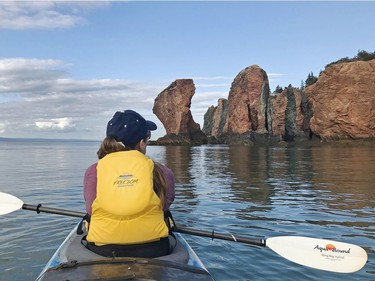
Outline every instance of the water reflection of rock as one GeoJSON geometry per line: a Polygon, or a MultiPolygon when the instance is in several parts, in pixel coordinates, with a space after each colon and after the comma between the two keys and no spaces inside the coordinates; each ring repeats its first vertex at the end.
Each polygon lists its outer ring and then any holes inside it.
{"type": "Polygon", "coordinates": [[[355,209],[362,209],[368,207],[373,208],[374,204],[375,192],[374,184],[375,180],[374,143],[360,143],[355,142],[346,144],[323,144],[319,147],[312,148],[312,160],[315,173],[313,179],[314,185],[314,189],[330,191],[333,194],[340,194],[345,195],[338,198],[327,198],[326,203],[329,208],[355,211],[355,209]]]}
{"type": "Polygon", "coordinates": [[[229,161],[228,166],[229,173],[232,175],[233,181],[230,187],[234,195],[233,201],[243,203],[245,207],[234,210],[235,216],[241,220],[250,220],[255,221],[259,219],[257,215],[257,212],[264,213],[271,209],[269,206],[269,200],[271,189],[270,185],[266,183],[268,167],[268,147],[254,147],[235,146],[229,147],[228,154],[229,161]]]}
{"type": "Polygon", "coordinates": [[[278,188],[287,187],[295,190],[309,188],[313,185],[312,178],[315,173],[313,167],[311,151],[311,146],[301,143],[289,143],[284,147],[280,147],[276,146],[271,148],[269,163],[270,162],[267,182],[278,188]]]}
{"type": "MultiPolygon", "coordinates": [[[[305,211],[306,216],[313,215],[319,199],[320,208],[329,210],[340,210],[344,212],[373,208],[375,193],[374,184],[375,180],[374,145],[370,143],[354,144],[302,144],[294,143],[283,146],[230,147],[228,168],[234,180],[231,186],[232,191],[235,195],[236,200],[249,204],[244,208],[236,211],[242,219],[257,219],[255,211],[265,211],[273,209],[283,209],[286,213],[277,215],[279,219],[293,220],[291,212],[288,217],[288,213],[295,208],[305,211]],[[283,201],[284,207],[279,204],[283,201]],[[273,202],[278,202],[276,206],[273,202]]],[[[359,212],[356,216],[363,217],[367,214],[359,212]]],[[[318,219],[323,223],[322,218],[318,219]]]]}
{"type": "Polygon", "coordinates": [[[166,146],[166,162],[165,164],[173,170],[176,179],[176,183],[186,184],[190,178],[189,167],[191,159],[190,152],[190,146],[166,146]]]}
{"type": "Polygon", "coordinates": [[[179,207],[181,204],[181,211],[184,212],[190,211],[185,208],[183,208],[184,204],[191,206],[197,205],[197,201],[196,186],[192,182],[192,176],[190,171],[191,161],[191,147],[187,146],[166,146],[165,149],[166,156],[165,157],[165,163],[168,167],[172,169],[175,177],[176,191],[176,197],[174,207],[175,210],[180,209],[179,207]]]}
{"type": "Polygon", "coordinates": [[[265,182],[268,177],[269,163],[268,159],[269,157],[269,147],[250,147],[238,146],[238,147],[229,147],[229,163],[228,167],[234,179],[234,181],[231,187],[237,198],[246,202],[264,203],[269,201],[270,190],[270,186],[265,182]]]}
{"type": "MultiPolygon", "coordinates": [[[[313,143],[309,144],[295,143],[285,143],[284,146],[256,146],[252,147],[216,145],[198,146],[191,147],[185,146],[165,146],[166,153],[165,162],[174,172],[176,178],[177,196],[173,207],[181,212],[198,211],[198,206],[205,212],[221,216],[230,216],[234,215],[242,220],[255,220],[265,220],[289,222],[304,220],[315,220],[317,205],[322,210],[338,209],[344,211],[367,208],[372,208],[374,201],[375,163],[369,165],[373,158],[373,145],[363,146],[313,143]],[[370,199],[365,197],[371,194],[370,199]]],[[[317,223],[323,219],[319,216],[317,223]]],[[[364,216],[362,212],[358,217],[364,216]]]]}
{"type": "MultiPolygon", "coordinates": [[[[259,211],[266,212],[275,208],[272,203],[276,197],[285,196],[287,199],[291,193],[302,188],[310,188],[312,185],[312,179],[313,171],[311,163],[311,152],[310,148],[299,147],[294,144],[290,145],[286,144],[285,147],[277,146],[234,147],[230,147],[229,152],[229,168],[235,180],[231,186],[236,199],[248,204],[246,208],[238,211],[242,219],[257,219],[255,212],[259,211]]],[[[295,204],[293,198],[289,198],[291,204],[295,204]]]]}

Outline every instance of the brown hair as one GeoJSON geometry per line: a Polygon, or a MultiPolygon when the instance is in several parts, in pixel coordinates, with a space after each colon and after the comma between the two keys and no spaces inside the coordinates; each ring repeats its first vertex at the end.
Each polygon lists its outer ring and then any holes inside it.
{"type": "MultiPolygon", "coordinates": [[[[167,188],[168,188],[167,184],[162,168],[154,160],[153,179],[153,187],[154,191],[160,199],[163,209],[164,208],[164,204],[167,194],[167,188]]],[[[138,144],[133,147],[126,147],[121,143],[115,140],[114,138],[106,137],[102,142],[100,147],[96,154],[100,160],[108,154],[121,151],[138,150],[139,146],[138,144]]]]}
{"type": "Polygon", "coordinates": [[[115,152],[121,151],[125,151],[126,150],[122,143],[117,142],[114,138],[106,137],[102,142],[100,147],[97,153],[98,158],[101,159],[108,154],[115,152]]]}
{"type": "Polygon", "coordinates": [[[162,169],[158,163],[154,162],[153,179],[153,187],[154,191],[158,196],[161,202],[162,206],[163,209],[167,195],[167,188],[168,188],[166,180],[162,169]]]}

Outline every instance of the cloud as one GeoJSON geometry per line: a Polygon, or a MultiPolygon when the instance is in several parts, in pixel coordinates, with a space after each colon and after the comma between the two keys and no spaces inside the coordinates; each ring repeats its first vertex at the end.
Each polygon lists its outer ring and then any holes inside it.
{"type": "MultiPolygon", "coordinates": [[[[24,137],[39,136],[48,132],[54,132],[59,135],[53,137],[68,138],[70,133],[75,132],[74,138],[85,133],[85,138],[97,139],[98,135],[102,136],[106,123],[115,111],[131,108],[137,111],[154,121],[158,122],[157,118],[152,113],[154,99],[161,91],[165,85],[161,86],[139,81],[132,81],[124,79],[101,79],[79,80],[71,78],[68,69],[69,65],[57,60],[46,60],[19,58],[12,59],[0,59],[0,121],[6,125],[6,134],[13,137],[23,136],[24,137]]],[[[5,125],[3,125],[0,129],[4,134],[5,125]]]]}
{"type": "Polygon", "coordinates": [[[210,81],[215,80],[233,80],[234,78],[234,77],[218,76],[214,76],[210,77],[193,77],[192,79],[195,81],[200,81],[198,80],[202,81],[206,80],[210,81]]]}
{"type": "MultiPolygon", "coordinates": [[[[12,59],[0,59],[0,120],[7,123],[7,134],[13,135],[22,134],[26,137],[35,136],[39,138],[40,134],[54,133],[63,138],[74,132],[76,137],[81,134],[86,138],[100,139],[103,134],[106,123],[116,110],[131,109],[136,110],[149,119],[157,123],[159,128],[158,137],[164,134],[163,126],[152,112],[154,100],[161,91],[170,83],[162,84],[158,82],[151,84],[141,81],[132,81],[124,79],[102,79],[78,80],[70,77],[69,68],[73,66],[58,60],[15,58],[12,59]]],[[[218,98],[228,97],[230,83],[212,83],[213,79],[219,81],[223,78],[206,78],[200,79],[193,99],[191,108],[195,121],[203,125],[203,115],[211,105],[217,105],[218,98]]]]}
{"type": "Polygon", "coordinates": [[[0,29],[11,29],[15,30],[34,29],[44,29],[69,28],[87,23],[84,17],[85,11],[108,4],[107,2],[99,2],[71,1],[69,2],[59,1],[0,1],[0,29]]]}
{"type": "Polygon", "coordinates": [[[0,123],[0,134],[3,134],[5,131],[5,124],[4,123],[0,123]]]}
{"type": "Polygon", "coordinates": [[[286,75],[287,74],[277,73],[267,73],[267,74],[269,81],[270,85],[272,83],[274,83],[283,79],[286,75]]]}
{"type": "Polygon", "coordinates": [[[14,58],[10,59],[0,59],[0,95],[5,93],[14,92],[20,93],[37,92],[44,92],[48,90],[56,80],[66,76],[67,72],[61,69],[64,65],[61,61],[49,59],[45,60],[18,58],[14,58]]]}
{"type": "MultiPolygon", "coordinates": [[[[12,136],[22,135],[26,137],[54,132],[58,137],[66,138],[71,134],[74,138],[82,134],[86,138],[100,139],[103,134],[106,123],[116,110],[132,109],[136,110],[149,119],[158,124],[160,137],[164,133],[162,124],[152,112],[155,97],[172,81],[151,83],[140,81],[132,81],[124,79],[106,79],[108,78],[79,80],[72,78],[69,71],[73,66],[59,60],[47,59],[8,58],[0,60],[0,121],[0,133],[12,136]]],[[[196,92],[192,99],[191,111],[195,121],[203,126],[203,117],[210,106],[217,106],[218,98],[228,98],[230,87],[234,77],[216,76],[212,77],[193,77],[196,88],[196,92]]],[[[280,78],[283,74],[271,74],[270,77],[280,78]]]]}
{"type": "Polygon", "coordinates": [[[51,119],[46,121],[36,121],[35,124],[36,127],[42,130],[63,130],[70,129],[68,130],[75,128],[75,125],[72,118],[66,117],[62,118],[51,119]]]}
{"type": "MultiPolygon", "coordinates": [[[[9,58],[0,60],[0,121],[0,133],[15,136],[21,135],[25,137],[38,136],[53,132],[57,135],[48,137],[68,138],[70,135],[75,138],[81,135],[85,138],[100,139],[103,134],[106,123],[116,110],[132,109],[136,110],[149,119],[155,122],[161,130],[157,130],[160,137],[164,134],[163,126],[152,112],[155,97],[170,83],[153,82],[153,84],[141,81],[132,81],[124,79],[106,79],[108,78],[79,80],[72,78],[69,71],[73,66],[59,60],[47,59],[9,58]]],[[[230,87],[234,77],[216,76],[212,77],[197,77],[193,78],[196,88],[196,92],[192,99],[191,109],[194,120],[202,126],[204,114],[210,106],[217,106],[218,98],[228,98],[230,87]]],[[[283,74],[271,74],[270,77],[280,78],[283,74]]]]}

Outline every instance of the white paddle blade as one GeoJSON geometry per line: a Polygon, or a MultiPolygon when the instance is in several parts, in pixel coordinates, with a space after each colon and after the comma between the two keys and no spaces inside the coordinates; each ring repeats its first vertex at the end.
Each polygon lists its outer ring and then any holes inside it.
{"type": "Polygon", "coordinates": [[[278,237],[271,237],[266,240],[266,246],[273,250],[281,256],[291,261],[305,266],[328,271],[343,273],[351,273],[359,270],[366,264],[368,257],[366,251],[362,248],[358,246],[350,244],[328,240],[294,236],[282,236],[278,237]]]}
{"type": "Polygon", "coordinates": [[[21,209],[23,205],[23,201],[16,197],[12,195],[6,193],[0,192],[0,215],[2,215],[10,213],[17,210],[21,209]]]}

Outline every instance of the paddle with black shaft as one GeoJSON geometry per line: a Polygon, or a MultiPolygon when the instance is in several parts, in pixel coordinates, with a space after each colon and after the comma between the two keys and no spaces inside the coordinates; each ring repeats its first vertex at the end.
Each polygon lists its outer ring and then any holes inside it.
{"type": "MultiPolygon", "coordinates": [[[[178,227],[173,230],[180,233],[231,241],[269,248],[281,256],[293,262],[306,266],[327,271],[343,273],[351,273],[360,270],[366,264],[368,257],[366,251],[362,248],[356,245],[329,240],[297,236],[283,236],[267,238],[268,239],[257,240],[231,234],[224,234],[182,227],[178,227]]],[[[21,209],[35,211],[38,213],[42,212],[61,215],[83,218],[86,213],[60,209],[43,207],[41,204],[37,205],[32,205],[24,204],[23,201],[16,197],[6,193],[0,192],[0,215],[6,214],[21,209]]]]}

